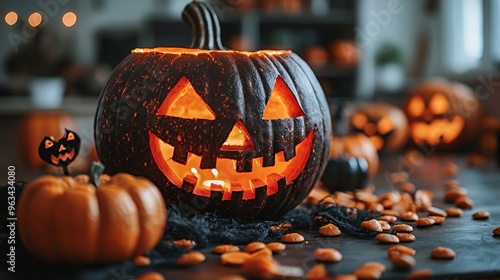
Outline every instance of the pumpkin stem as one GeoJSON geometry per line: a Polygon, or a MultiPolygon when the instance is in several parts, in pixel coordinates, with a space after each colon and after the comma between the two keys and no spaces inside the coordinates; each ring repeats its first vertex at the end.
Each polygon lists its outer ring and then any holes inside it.
{"type": "Polygon", "coordinates": [[[63,170],[63,174],[66,176],[70,176],[68,169],[68,166],[66,165],[62,165],[63,170]]]}
{"type": "Polygon", "coordinates": [[[185,7],[182,13],[182,20],[192,28],[193,34],[192,41],[190,48],[210,50],[224,50],[221,40],[220,31],[220,25],[218,17],[216,13],[211,6],[203,2],[193,1],[185,7]]]}
{"type": "Polygon", "coordinates": [[[105,168],[103,164],[99,162],[93,162],[91,166],[90,171],[89,182],[97,187],[99,186],[99,179],[100,177],[103,173],[105,168]]]}
{"type": "Polygon", "coordinates": [[[337,109],[334,116],[334,135],[340,137],[345,137],[348,133],[347,124],[345,118],[345,107],[346,107],[344,102],[339,102],[337,109]]]}

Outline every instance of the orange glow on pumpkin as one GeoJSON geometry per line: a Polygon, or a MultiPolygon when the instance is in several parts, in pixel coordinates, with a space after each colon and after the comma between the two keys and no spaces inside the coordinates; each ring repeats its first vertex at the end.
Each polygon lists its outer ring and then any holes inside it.
{"type": "Polygon", "coordinates": [[[425,110],[425,104],[423,99],[419,96],[416,96],[411,99],[407,108],[408,114],[413,117],[417,117],[423,115],[423,114],[425,110]]]}
{"type": "Polygon", "coordinates": [[[367,122],[368,122],[368,118],[364,114],[358,113],[353,116],[351,121],[354,126],[355,127],[360,130],[364,130],[364,128],[367,122]]]}
{"type": "MultiPolygon", "coordinates": [[[[244,191],[243,199],[251,199],[255,197],[255,189],[263,186],[267,186],[268,195],[278,192],[278,181],[284,178],[287,185],[296,179],[304,168],[310,156],[314,135],[314,129],[295,147],[295,156],[287,161],[283,151],[276,153],[274,166],[263,167],[263,157],[252,158],[252,167],[250,172],[238,172],[236,166],[238,160],[230,158],[217,158],[216,168],[201,169],[202,157],[192,153],[188,153],[186,165],[173,160],[175,147],[165,142],[153,133],[149,131],[149,141],[153,157],[157,165],[169,180],[179,188],[186,182],[194,186],[193,194],[209,197],[212,190],[224,192],[224,199],[230,199],[232,191],[244,191]]],[[[167,95],[157,111],[156,115],[174,117],[186,119],[196,119],[215,120],[217,117],[214,112],[196,91],[188,79],[184,75],[167,95]]],[[[268,101],[262,114],[262,120],[275,120],[302,117],[304,113],[295,96],[282,78],[278,76],[268,101]]],[[[220,151],[247,151],[256,150],[251,136],[242,120],[237,120],[220,148],[220,151]]]]}
{"type": "Polygon", "coordinates": [[[365,114],[361,113],[356,113],[351,120],[352,125],[357,129],[367,135],[370,140],[373,144],[377,150],[381,150],[384,146],[384,139],[377,134],[383,135],[391,132],[395,128],[390,116],[385,116],[376,123],[369,122],[368,118],[365,114]]]}
{"type": "Polygon", "coordinates": [[[362,133],[368,137],[378,151],[385,150],[398,150],[402,148],[405,143],[408,136],[408,127],[407,120],[402,110],[392,105],[384,103],[367,103],[365,104],[361,104],[354,107],[349,122],[351,132],[357,132],[362,133]]]}
{"type": "MultiPolygon", "coordinates": [[[[434,81],[434,88],[425,89],[425,91],[419,92],[410,99],[407,106],[407,111],[410,118],[410,135],[414,142],[418,144],[426,143],[434,146],[442,144],[450,144],[459,138],[465,129],[467,116],[462,115],[460,111],[455,112],[454,108],[461,99],[457,97],[461,95],[461,90],[465,89],[463,98],[468,98],[466,89],[459,86],[451,84],[447,86],[443,81],[434,81]]],[[[433,82],[428,82],[430,86],[433,82]]]]}
{"type": "Polygon", "coordinates": [[[394,125],[390,117],[391,116],[385,116],[377,122],[377,129],[380,134],[384,134],[388,133],[394,129],[394,125]]]}
{"type": "Polygon", "coordinates": [[[263,116],[263,120],[269,120],[290,118],[294,118],[304,116],[303,110],[302,110],[295,97],[289,88],[280,76],[278,76],[273,90],[270,98],[267,103],[263,116]]]}
{"type": "Polygon", "coordinates": [[[196,92],[188,79],[184,75],[167,96],[165,100],[157,111],[157,115],[163,115],[188,119],[199,119],[214,120],[216,117],[214,113],[210,108],[196,92]]]}
{"type": "Polygon", "coordinates": [[[252,140],[246,128],[240,119],[233,127],[222,147],[221,150],[235,150],[239,151],[244,150],[250,150],[255,148],[252,140]]]}
{"type": "Polygon", "coordinates": [[[173,183],[178,187],[182,187],[184,179],[189,181],[195,185],[193,193],[204,196],[210,196],[210,190],[224,191],[224,198],[230,199],[232,191],[239,190],[244,190],[243,199],[251,199],[255,197],[255,189],[267,185],[267,194],[270,195],[278,192],[278,181],[284,177],[288,185],[297,178],[304,168],[309,158],[314,136],[314,130],[312,130],[301,143],[296,146],[296,156],[285,162],[283,151],[275,154],[275,166],[262,167],[263,157],[252,159],[252,172],[236,172],[236,160],[225,158],[218,158],[216,163],[217,177],[212,171],[212,169],[198,169],[201,163],[202,157],[194,154],[189,154],[187,163],[185,165],[176,162],[172,159],[175,147],[165,142],[149,131],[150,145],[153,156],[158,166],[167,177],[173,183]],[[192,172],[193,167],[197,172],[192,172]]]}
{"type": "Polygon", "coordinates": [[[440,93],[435,93],[432,98],[429,104],[429,107],[432,112],[436,115],[441,114],[446,114],[449,110],[449,105],[448,101],[444,95],[440,93]]]}
{"type": "Polygon", "coordinates": [[[288,55],[293,53],[289,50],[261,50],[253,52],[247,51],[223,50],[218,50],[196,49],[183,48],[167,47],[157,47],[155,48],[137,48],[132,50],[131,53],[154,53],[175,54],[179,55],[186,54],[196,55],[203,54],[210,54],[214,52],[220,53],[235,54],[243,54],[248,56],[253,55],[267,55],[271,56],[288,55]]]}
{"type": "Polygon", "coordinates": [[[429,124],[422,122],[415,122],[411,124],[410,129],[412,137],[415,141],[420,144],[426,142],[432,145],[436,145],[442,143],[450,143],[458,137],[462,131],[464,126],[464,119],[460,116],[455,116],[451,121],[443,118],[441,119],[435,119],[429,124]]]}

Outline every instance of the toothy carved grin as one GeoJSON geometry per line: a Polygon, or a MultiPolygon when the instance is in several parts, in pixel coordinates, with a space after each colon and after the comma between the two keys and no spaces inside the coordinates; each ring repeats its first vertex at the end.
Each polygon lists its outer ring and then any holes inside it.
{"type": "Polygon", "coordinates": [[[314,128],[300,143],[296,145],[296,155],[288,161],[285,160],[284,152],[282,151],[275,154],[275,165],[266,167],[262,166],[263,158],[261,157],[252,159],[252,171],[248,172],[236,172],[236,160],[225,158],[217,158],[216,169],[199,169],[202,157],[190,153],[187,160],[186,165],[176,162],[172,159],[174,151],[174,147],[162,140],[153,133],[149,131],[149,140],[153,157],[157,165],[167,178],[171,182],[180,188],[187,185],[191,186],[189,191],[201,196],[210,197],[212,191],[216,191],[223,192],[223,200],[230,200],[232,192],[239,192],[243,191],[243,199],[247,200],[255,198],[255,189],[262,187],[267,186],[267,195],[271,195],[278,192],[278,181],[285,180],[287,185],[294,181],[302,172],[309,158],[314,138],[314,132],[314,128]]]}
{"type": "Polygon", "coordinates": [[[60,161],[66,162],[65,161],[69,160],[67,159],[73,159],[73,158],[75,154],[75,149],[72,149],[71,152],[62,153],[57,156],[53,155],[50,156],[51,160],[53,164],[58,165],[60,161]]]}
{"type": "Polygon", "coordinates": [[[437,145],[443,143],[450,143],[458,137],[462,131],[464,126],[464,119],[460,116],[456,115],[450,120],[444,118],[438,119],[433,120],[428,124],[424,122],[415,122],[411,124],[411,130],[412,137],[417,144],[422,144],[424,141],[432,145],[437,145]]]}

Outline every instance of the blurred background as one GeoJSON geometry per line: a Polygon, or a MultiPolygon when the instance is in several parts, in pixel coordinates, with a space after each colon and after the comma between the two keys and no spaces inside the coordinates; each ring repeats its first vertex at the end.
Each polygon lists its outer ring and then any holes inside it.
{"type": "MultiPolygon", "coordinates": [[[[377,101],[390,103],[400,107],[409,90],[424,79],[437,76],[468,85],[474,90],[486,116],[500,117],[500,41],[500,0],[494,0],[252,0],[203,0],[212,4],[221,19],[223,43],[227,48],[241,50],[276,49],[291,49],[307,61],[315,72],[332,107],[340,101],[355,104],[377,101]]],[[[93,145],[93,120],[99,95],[113,69],[134,47],[175,46],[188,46],[191,41],[191,31],[181,20],[180,15],[188,0],[52,0],[30,1],[2,0],[0,7],[0,125],[6,136],[0,139],[0,166],[15,165],[19,180],[29,180],[36,171],[46,172],[47,165],[39,161],[36,149],[44,135],[53,135],[57,140],[62,134],[61,127],[73,128],[81,135],[82,145],[79,160],[69,168],[85,170],[90,161],[96,157],[93,145]]]]}

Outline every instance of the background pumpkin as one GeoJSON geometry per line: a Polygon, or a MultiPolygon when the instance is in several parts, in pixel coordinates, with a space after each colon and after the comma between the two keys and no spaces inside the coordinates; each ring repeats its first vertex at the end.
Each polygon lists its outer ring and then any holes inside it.
{"type": "Polygon", "coordinates": [[[333,136],[332,138],[330,152],[330,158],[340,157],[344,153],[351,156],[356,157],[361,157],[365,159],[368,163],[368,172],[370,176],[374,176],[378,170],[379,160],[377,152],[375,148],[369,139],[364,134],[358,133],[342,136],[333,136]]]}
{"type": "Polygon", "coordinates": [[[485,117],[483,123],[483,128],[479,142],[479,148],[482,154],[488,157],[492,158],[497,157],[497,153],[498,141],[500,130],[500,121],[492,117],[485,117]]]}
{"type": "Polygon", "coordinates": [[[183,13],[184,20],[192,25],[194,37],[191,49],[175,48],[136,49],[118,66],[101,94],[95,120],[95,139],[98,156],[110,173],[127,172],[148,177],[162,189],[165,199],[189,213],[204,211],[216,212],[222,215],[249,219],[278,216],[290,210],[303,200],[321,175],[328,159],[331,124],[328,106],[323,92],[313,72],[301,58],[289,51],[273,51],[241,52],[224,50],[220,41],[217,14],[204,2],[191,2],[183,13]]]}
{"type": "Polygon", "coordinates": [[[412,89],[408,96],[404,106],[409,121],[410,137],[413,142],[419,145],[428,145],[433,147],[437,150],[450,150],[465,146],[477,137],[481,127],[481,111],[479,102],[470,88],[465,85],[458,83],[454,83],[441,79],[434,78],[422,82],[412,89]]]}
{"type": "Polygon", "coordinates": [[[55,263],[72,263],[77,264],[108,263],[124,261],[145,253],[154,247],[160,239],[164,231],[166,220],[165,204],[157,187],[147,179],[135,177],[129,174],[118,174],[111,177],[105,175],[101,176],[101,185],[97,188],[88,182],[88,176],[66,177],[43,176],[37,179],[28,185],[22,192],[18,206],[17,213],[20,237],[27,250],[40,259],[55,263]]]}
{"type": "Polygon", "coordinates": [[[408,125],[406,117],[402,110],[392,105],[385,103],[368,103],[356,106],[350,116],[350,127],[352,131],[363,133],[368,136],[378,151],[382,150],[395,151],[399,150],[406,145],[408,137],[408,125]]]}
{"type": "Polygon", "coordinates": [[[338,40],[330,43],[330,51],[333,63],[339,66],[344,67],[353,67],[357,65],[359,60],[360,53],[360,49],[354,41],[350,40],[338,40]]]}
{"type": "MultiPolygon", "coordinates": [[[[60,136],[65,134],[65,128],[75,130],[75,125],[72,118],[66,112],[37,112],[35,113],[27,114],[22,120],[19,128],[18,135],[21,149],[20,150],[21,157],[27,166],[34,169],[51,168],[38,156],[38,148],[40,141],[47,135],[54,136],[56,140],[60,136]]],[[[51,167],[55,170],[59,170],[58,169],[51,167]]]]}
{"type": "Polygon", "coordinates": [[[330,155],[330,159],[322,178],[324,185],[331,191],[361,188],[366,184],[368,175],[374,176],[378,168],[379,158],[376,150],[371,141],[362,133],[347,134],[347,123],[345,119],[345,109],[343,104],[339,104],[335,117],[335,132],[332,136],[331,140],[330,155]]]}

